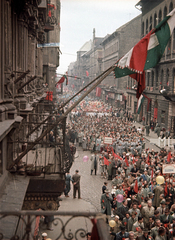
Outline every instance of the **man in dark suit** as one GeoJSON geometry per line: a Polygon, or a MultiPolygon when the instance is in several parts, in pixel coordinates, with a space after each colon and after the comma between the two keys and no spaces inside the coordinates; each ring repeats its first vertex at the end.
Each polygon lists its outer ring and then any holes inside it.
{"type": "Polygon", "coordinates": [[[76,193],[78,190],[78,198],[81,199],[80,194],[80,178],[81,176],[77,173],[80,171],[76,170],[74,175],[72,176],[73,184],[73,198],[76,198],[76,193]]]}

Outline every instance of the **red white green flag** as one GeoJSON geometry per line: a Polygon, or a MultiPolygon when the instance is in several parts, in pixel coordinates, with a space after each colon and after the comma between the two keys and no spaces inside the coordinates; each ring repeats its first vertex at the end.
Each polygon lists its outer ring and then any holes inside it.
{"type": "Polygon", "coordinates": [[[141,107],[145,99],[145,97],[141,94],[138,100],[137,105],[137,111],[135,111],[139,114],[141,110],[141,107]]]}
{"type": "Polygon", "coordinates": [[[175,9],[173,9],[160,23],[143,38],[126,54],[116,63],[116,67],[114,70],[115,77],[118,78],[129,75],[133,78],[138,81],[137,94],[137,98],[139,98],[145,88],[145,70],[155,67],[160,60],[162,56],[170,38],[172,33],[175,26],[175,9]]]}
{"type": "Polygon", "coordinates": [[[63,83],[65,80],[66,78],[66,86],[68,83],[68,79],[67,75],[63,75],[60,79],[56,84],[56,86],[57,88],[57,85],[63,83]]]}

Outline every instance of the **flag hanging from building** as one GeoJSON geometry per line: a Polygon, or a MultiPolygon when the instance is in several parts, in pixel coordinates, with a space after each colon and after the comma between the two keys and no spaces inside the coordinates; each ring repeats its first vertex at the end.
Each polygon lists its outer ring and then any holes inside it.
{"type": "Polygon", "coordinates": [[[143,38],[126,54],[116,63],[116,67],[114,70],[115,77],[118,78],[128,75],[138,81],[137,92],[137,98],[139,98],[145,88],[145,70],[155,67],[160,60],[162,56],[170,38],[175,26],[175,9],[173,9],[160,23],[143,38]]]}
{"type": "Polygon", "coordinates": [[[88,77],[89,76],[89,72],[87,70],[86,72],[86,76],[88,77]]]}
{"type": "Polygon", "coordinates": [[[141,94],[138,100],[137,105],[137,111],[135,111],[139,114],[141,110],[141,107],[145,99],[145,97],[141,94]]]}
{"type": "Polygon", "coordinates": [[[66,78],[66,84],[68,81],[68,79],[66,75],[63,75],[60,79],[56,84],[56,88],[58,83],[59,84],[60,84],[64,82],[66,78]]]}
{"type": "Polygon", "coordinates": [[[98,87],[96,89],[96,96],[99,97],[101,96],[101,89],[102,88],[98,87]]]}

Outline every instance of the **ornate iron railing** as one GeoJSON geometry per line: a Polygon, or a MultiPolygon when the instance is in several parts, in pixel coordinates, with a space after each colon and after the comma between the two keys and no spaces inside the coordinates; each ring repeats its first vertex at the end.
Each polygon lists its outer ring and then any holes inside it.
{"type": "Polygon", "coordinates": [[[44,211],[28,211],[0,212],[0,240],[8,239],[15,240],[22,240],[41,239],[42,232],[48,232],[48,237],[52,239],[65,239],[69,240],[76,239],[85,239],[87,232],[97,231],[96,232],[101,240],[106,240],[110,239],[109,232],[105,219],[104,215],[96,212],[70,212],[48,211],[44,211]],[[49,228],[52,224],[53,231],[47,231],[47,225],[49,221],[49,228]],[[45,223],[44,219],[51,219],[45,223]],[[12,226],[12,221],[13,223],[14,226],[12,226]]]}

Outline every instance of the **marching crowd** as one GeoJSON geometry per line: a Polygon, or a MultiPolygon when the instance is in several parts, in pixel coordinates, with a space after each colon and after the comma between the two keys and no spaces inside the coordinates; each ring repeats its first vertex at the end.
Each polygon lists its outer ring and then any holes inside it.
{"type": "Polygon", "coordinates": [[[124,110],[111,108],[104,106],[109,111],[105,111],[105,115],[101,109],[101,115],[97,112],[88,113],[84,110],[88,104],[84,102],[84,105],[77,107],[76,112],[72,113],[70,117],[70,122],[67,130],[67,134],[71,143],[78,142],[79,146],[82,146],[83,150],[89,150],[92,152],[91,163],[91,174],[96,174],[98,167],[102,178],[104,178],[104,186],[102,187],[101,204],[101,212],[106,214],[106,221],[110,228],[111,239],[123,240],[124,239],[136,239],[141,240],[147,239],[166,240],[175,238],[175,213],[174,190],[175,185],[174,174],[163,174],[163,165],[174,163],[175,157],[174,152],[169,152],[165,149],[161,149],[160,152],[156,152],[152,149],[145,149],[143,130],[139,128],[137,129],[133,124],[133,116],[124,110]],[[105,144],[105,137],[113,140],[111,144],[105,144]],[[107,180],[111,180],[111,184],[112,192],[108,190],[108,184],[107,180]]]}

